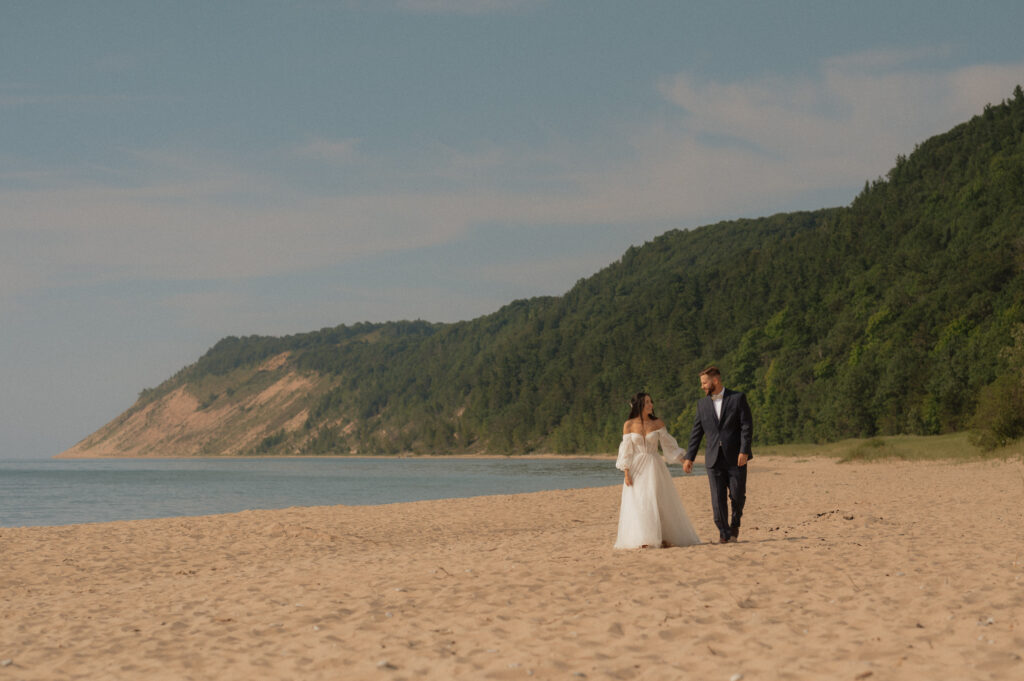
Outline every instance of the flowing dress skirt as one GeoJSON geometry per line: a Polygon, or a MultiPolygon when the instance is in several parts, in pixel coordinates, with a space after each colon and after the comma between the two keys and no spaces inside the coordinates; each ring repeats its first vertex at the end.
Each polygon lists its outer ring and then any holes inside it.
{"type": "Polygon", "coordinates": [[[632,460],[630,468],[633,486],[623,484],[617,537],[614,547],[618,549],[640,548],[646,546],[659,549],[664,541],[673,546],[685,546],[699,544],[700,540],[688,518],[665,461],[657,454],[638,453],[632,460]]]}

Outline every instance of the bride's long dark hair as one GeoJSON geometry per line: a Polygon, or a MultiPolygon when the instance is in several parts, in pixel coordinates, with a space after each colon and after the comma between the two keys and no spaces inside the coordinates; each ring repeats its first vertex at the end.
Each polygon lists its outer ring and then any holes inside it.
{"type": "MultiPolygon", "coordinates": [[[[645,392],[638,392],[630,401],[630,410],[629,419],[647,416],[642,413],[646,398],[651,396],[645,392]]],[[[657,420],[658,417],[652,412],[650,415],[652,420],[657,420]]]]}

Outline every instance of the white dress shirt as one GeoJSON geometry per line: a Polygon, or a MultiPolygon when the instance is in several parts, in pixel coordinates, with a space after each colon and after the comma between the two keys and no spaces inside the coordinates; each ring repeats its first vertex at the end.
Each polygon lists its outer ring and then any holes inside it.
{"type": "Polygon", "coordinates": [[[718,393],[711,396],[716,414],[716,418],[720,420],[721,416],[721,412],[724,399],[724,386],[718,393]]]}

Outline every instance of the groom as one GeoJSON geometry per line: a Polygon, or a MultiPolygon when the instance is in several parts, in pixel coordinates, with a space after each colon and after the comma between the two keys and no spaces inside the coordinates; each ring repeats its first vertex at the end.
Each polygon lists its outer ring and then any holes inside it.
{"type": "Polygon", "coordinates": [[[745,500],[747,462],[752,458],[751,449],[753,421],[750,409],[744,394],[723,388],[720,370],[715,366],[710,366],[700,373],[701,386],[707,396],[698,401],[696,415],[683,465],[684,471],[690,474],[702,438],[707,437],[705,464],[710,485],[714,520],[720,534],[721,543],[738,540],[740,524],[745,500]],[[728,501],[731,497],[732,511],[730,519],[728,501]]]}

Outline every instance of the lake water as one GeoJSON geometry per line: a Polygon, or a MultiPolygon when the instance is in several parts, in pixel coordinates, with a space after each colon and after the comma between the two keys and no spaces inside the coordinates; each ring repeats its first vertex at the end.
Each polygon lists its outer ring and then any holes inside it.
{"type": "MultiPolygon", "coordinates": [[[[491,459],[441,458],[299,458],[32,460],[0,460],[0,527],[39,526],[236,512],[244,510],[326,505],[370,505],[423,500],[618,485],[623,477],[611,460],[574,459],[532,459],[511,457],[491,459]]],[[[674,476],[682,475],[681,466],[669,466],[674,476]]]]}

